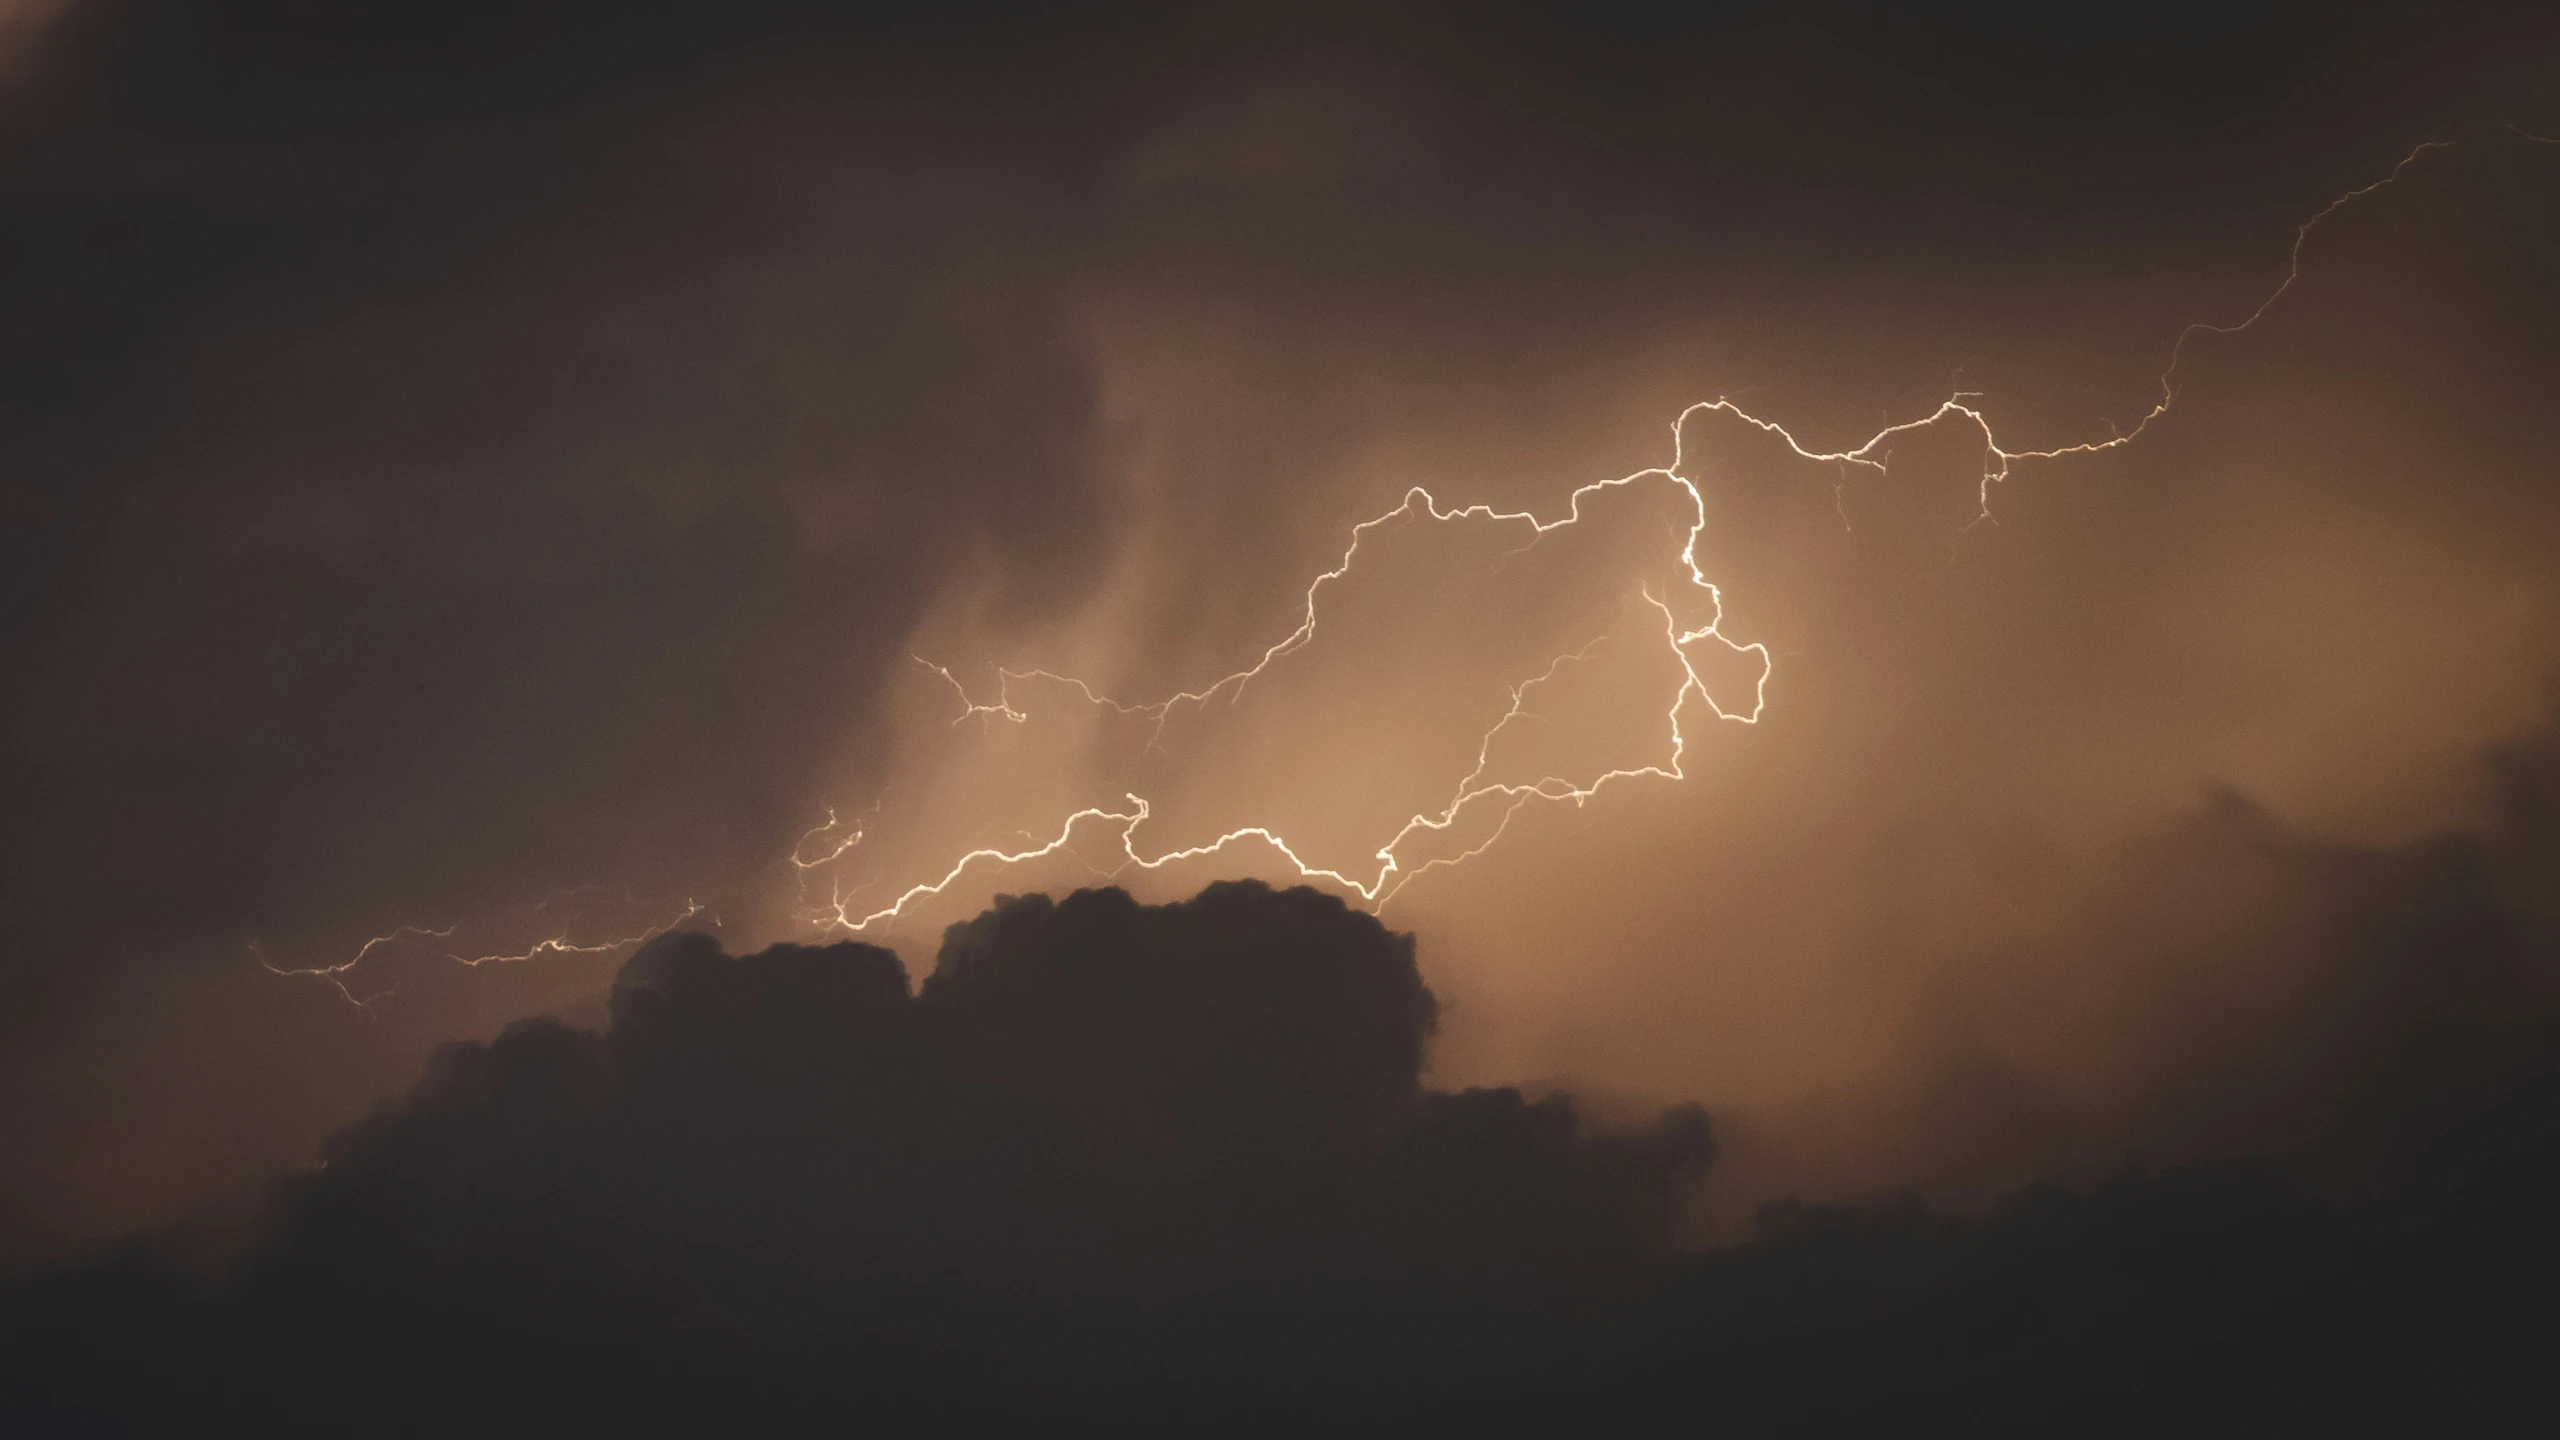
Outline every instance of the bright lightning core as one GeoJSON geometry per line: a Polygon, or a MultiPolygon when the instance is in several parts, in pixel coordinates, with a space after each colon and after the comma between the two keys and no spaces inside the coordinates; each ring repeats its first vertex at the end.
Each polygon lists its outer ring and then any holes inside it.
{"type": "Polygon", "coordinates": [[[796,918],[823,931],[862,934],[976,905],[1008,874],[1041,884],[1123,882],[1168,871],[1176,886],[1241,871],[1315,883],[1381,909],[1417,879],[1485,852],[1530,805],[1581,805],[1614,783],[1685,779],[1684,760],[1708,724],[1756,724],[1765,711],[1772,656],[1763,642],[1726,633],[1722,596],[1697,559],[1710,508],[1691,463],[1691,430],[1719,424],[1834,472],[1843,491],[1853,475],[1886,476],[1897,442],[1970,432],[1980,448],[1969,526],[1990,521],[1992,492],[2020,461],[2069,461],[2134,444],[2172,408],[2189,345],[2253,328],[2297,283],[2306,243],[2324,221],[2453,142],[2417,144],[2386,175],[2340,196],[2295,229],[2283,274],[2244,317],[2189,324],[2176,336],[2150,407],[2130,428],[2093,440],[2033,447],[2005,445],[1976,395],[1962,391],[1845,449],[1825,450],[1724,398],[1692,405],[1673,421],[1669,463],[1577,488],[1553,515],[1449,505],[1416,487],[1395,508],[1355,526],[1336,563],[1308,583],[1298,624],[1247,666],[1197,689],[1141,703],[1108,697],[1086,680],[1040,668],[992,668],[969,682],[936,658],[915,657],[951,728],[973,733],[978,749],[958,762],[1075,770],[1073,746],[1043,748],[1019,734],[1054,722],[1106,757],[1095,792],[1041,811],[985,782],[937,788],[914,810],[1006,817],[979,833],[947,836],[947,860],[903,877],[862,864],[861,832],[822,825],[793,857],[807,902],[796,918]]]}
{"type": "MultiPolygon", "coordinates": [[[[1682,778],[1682,758],[1701,724],[1757,721],[1771,664],[1767,649],[1723,634],[1721,598],[1694,558],[1707,505],[1674,463],[1582,487],[1557,517],[1444,505],[1417,487],[1395,509],[1355,527],[1340,561],[1309,584],[1299,625],[1246,667],[1200,688],[1143,705],[1113,701],[1083,681],[1041,670],[996,670],[981,697],[940,664],[917,662],[940,687],[948,723],[986,742],[1066,708],[1099,732],[1111,791],[1047,824],[963,852],[944,870],[871,899],[872,887],[836,880],[803,918],[827,929],[871,932],[980,875],[1057,856],[1096,881],[1146,872],[1268,866],[1381,907],[1414,879],[1491,847],[1525,805],[1583,802],[1615,780],[1682,778]]],[[[852,859],[860,849],[833,830],[806,837],[803,854],[852,859]]]]}

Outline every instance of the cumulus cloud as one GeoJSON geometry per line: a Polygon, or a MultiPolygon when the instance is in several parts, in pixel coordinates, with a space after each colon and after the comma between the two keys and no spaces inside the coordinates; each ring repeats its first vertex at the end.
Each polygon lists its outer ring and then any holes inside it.
{"type": "MultiPolygon", "coordinates": [[[[545,1356],[563,1385],[658,1386],[624,1367],[634,1354],[806,1355],[818,1370],[800,1378],[841,1404],[877,1386],[896,1404],[975,1404],[918,1387],[887,1357],[917,1355],[999,1386],[1098,1394],[1142,1379],[1338,1392],[1399,1378],[1420,1335],[1476,1367],[1550,1348],[1668,1253],[1680,1190],[1713,1155],[1705,1115],[1685,1109],[1633,1134],[1588,1134],[1567,1098],[1426,1090],[1419,1079],[1435,1009],[1405,938],[1319,893],[1240,883],[1155,909],[1110,890],[1012,900],[950,932],[935,970],[913,993],[894,953],[853,942],[728,956],[710,936],[676,932],[647,944],[623,968],[603,1035],[540,1019],[438,1054],[412,1096],[339,1140],[323,1170],[294,1186],[235,1303],[322,1346],[294,1367],[306,1379],[455,1351],[545,1356]],[[866,1378],[829,1375],[840,1357],[866,1378]]],[[[715,1368],[667,1377],[683,1404],[719,1409],[715,1368]]]]}
{"type": "MultiPolygon", "coordinates": [[[[2547,1323],[2528,1304],[2560,1263],[2540,1223],[2560,1180],[2548,902],[2550,745],[2509,755],[2507,819],[2480,834],[2355,855],[2262,837],[2237,843],[2307,885],[2303,911],[2273,936],[2326,952],[2297,1048],[2174,1099],[2219,1109],[2258,1151],[2160,1171],[2135,1163],[2085,1191],[2033,1185],[1969,1220],[1920,1203],[1768,1206],[1750,1241],[1695,1253],[1679,1244],[1680,1210],[1716,1153],[1707,1115],[1683,1106],[1642,1127],[1593,1127],[1566,1095],[1429,1088],[1422,1077],[1438,1010],[1408,938],[1320,893],[1231,882],[1158,908],[1110,890],[1008,900],[952,930],[920,986],[890,950],[851,942],[731,955],[698,931],[659,936],[623,966],[601,1034],[544,1018],[440,1051],[413,1092],[334,1142],[325,1167],[282,1186],[256,1241],[208,1291],[174,1279],[152,1252],[19,1287],[3,1306],[22,1413],[156,1426],[177,1415],[438,1433],[492,1423],[615,1423],[645,1430],[827,1423],[950,1429],[1074,1421],[1134,1426],[1383,1424],[1409,1431],[1590,1433],[1712,1417],[1733,1434],[1829,1433],[1891,1421],[1939,1430],[2161,1425],[2205,1407],[2241,1426],[2361,1431],[2521,1398],[2547,1323]],[[2338,1184],[2342,1155],[2400,1185],[2338,1184]]],[[[2197,854],[2178,891],[2205,904],[2232,854],[2197,854]]]]}

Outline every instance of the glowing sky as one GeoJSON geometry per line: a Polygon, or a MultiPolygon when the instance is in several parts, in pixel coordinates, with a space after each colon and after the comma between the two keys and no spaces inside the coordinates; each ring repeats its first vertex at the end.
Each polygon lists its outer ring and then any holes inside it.
{"type": "Polygon", "coordinates": [[[20,918],[0,1087],[12,1246],[158,1219],[256,1184],[408,1078],[430,1044],[540,1010],[587,1016],[631,947],[671,925],[714,926],[731,947],[860,931],[917,959],[994,896],[1108,881],[1168,901],[1221,877],[1316,878],[1413,931],[1445,1013],[1436,1080],[1561,1082],[1632,1107],[1697,1098],[1729,1119],[1727,1220],[1768,1194],[1918,1184],[1962,1196],[2153,1146],[2222,1145],[2176,1097],[2283,1047],[2312,959],[2252,939],[2297,911],[2293,873],[2242,842],[2390,845],[2480,819],[2483,747],[2543,732],[2560,631],[2560,510],[2548,459],[2560,158],[2551,94],[2550,24],[2491,6],[2435,19],[2220,6],[2104,31],[1972,11],[1905,23],[1721,11],[1659,28],[1474,6],[1168,8],[879,30],[753,6],[707,30],[651,20],[284,22],[254,4],[146,20],[70,6],[0,52],[0,225],[14,654],[10,912],[20,918]],[[2201,986],[2220,1020],[2184,1035],[2163,1018],[2201,986]]]}

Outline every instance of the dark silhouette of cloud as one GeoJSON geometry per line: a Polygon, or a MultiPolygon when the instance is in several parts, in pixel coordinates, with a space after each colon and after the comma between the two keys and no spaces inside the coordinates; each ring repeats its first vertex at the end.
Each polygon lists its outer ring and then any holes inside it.
{"type": "Polygon", "coordinates": [[[300,1408],[305,1387],[336,1404],[422,1364],[449,1376],[410,1418],[430,1428],[461,1425],[494,1394],[575,1407],[591,1395],[690,1414],[788,1416],[804,1405],[961,1417],[1008,1394],[1101,1400],[1127,1386],[1179,1407],[1181,1385],[1341,1395],[1404,1382],[1426,1336],[1442,1367],[1483,1368],[1565,1343],[1669,1255],[1679,1190],[1713,1155],[1704,1113],[1684,1109],[1633,1135],[1587,1134],[1568,1099],[1506,1091],[1430,1092],[1419,1081],[1435,1008],[1404,938],[1317,892],[1224,883],[1179,906],[1144,908],[1116,890],[1013,900],[950,932],[936,970],[912,995],[896,955],[854,942],[727,956],[709,935],[670,933],[635,953],[615,988],[605,1035],[540,1018],[440,1052],[411,1096],[339,1139],[322,1170],[294,1184],[225,1310],[267,1339],[226,1353],[243,1371],[215,1379],[300,1408]],[[729,1356],[758,1375],[743,1397],[708,1357],[729,1356]]]}
{"type": "MultiPolygon", "coordinates": [[[[2329,1073],[2303,1075],[2304,1110],[2334,1123],[2271,1157],[2152,1170],[2136,1161],[2090,1189],[2034,1185],[1967,1219],[1922,1204],[1770,1205],[1749,1242],[1688,1254],[1677,1245],[1681,1200],[1715,1154],[1707,1115],[1691,1106],[1626,1132],[1587,1125],[1569,1097],[1422,1084],[1436,1008],[1407,938],[1317,892],[1223,883],[1182,904],[1147,908],[1112,890],[1010,900],[949,932],[934,971],[914,988],[892,952],[852,942],[730,956],[702,933],[662,935],[625,964],[601,1035],[544,1018],[440,1051],[411,1095],[338,1138],[324,1167],[284,1186],[258,1238],[218,1281],[187,1282],[148,1251],[20,1287],[5,1304],[16,1412],[139,1431],[220,1422],[426,1434],[557,1425],[667,1431],[811,1424],[972,1431],[1035,1423],[1553,1433],[1705,1426],[1736,1434],[1947,1433],[2397,1433],[2519,1416],[2554,1323],[2538,1304],[2560,1267],[2546,1220],[2560,1194],[2551,938],[2528,882],[2551,857],[2549,744],[2507,753],[2505,819],[2471,836],[2357,856],[2284,850],[2326,885],[2345,935],[2328,986],[2353,1013],[2310,1021],[2329,1073]],[[2338,1183],[2343,1155],[2401,1187],[2338,1183]]],[[[2265,1109],[2253,1075],[2223,1087],[2221,1104],[2265,1109]]]]}

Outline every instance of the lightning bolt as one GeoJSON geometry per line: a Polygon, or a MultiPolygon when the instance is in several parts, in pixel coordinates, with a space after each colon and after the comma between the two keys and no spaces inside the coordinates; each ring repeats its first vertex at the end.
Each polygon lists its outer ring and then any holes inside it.
{"type": "MultiPolygon", "coordinates": [[[[1672,421],[1672,462],[1573,490],[1562,515],[1550,519],[1478,505],[1447,507],[1423,487],[1411,488],[1395,508],[1354,525],[1340,559],[1306,586],[1299,624],[1248,665],[1197,689],[1135,706],[1111,699],[1083,680],[1039,669],[998,669],[995,701],[978,703],[948,668],[915,657],[951,684],[964,710],[951,722],[1029,719],[1013,699],[1013,684],[1038,678],[1071,687],[1088,703],[1152,722],[1148,746],[1156,750],[1172,715],[1224,698],[1230,706],[1273,665],[1315,641],[1323,593],[1351,572],[1371,531],[1404,519],[1526,527],[1521,551],[1582,520],[1584,498],[1610,489],[1659,480],[1679,486],[1693,515],[1676,555],[1688,586],[1706,602],[1707,623],[1683,628],[1668,596],[1642,595],[1661,618],[1663,644],[1679,662],[1680,678],[1664,709],[1670,752],[1662,762],[1614,768],[1583,784],[1551,775],[1531,784],[1485,782],[1494,738],[1523,716],[1526,696],[1600,643],[1555,658],[1542,673],[1511,687],[1511,705],[1480,738],[1476,763],[1439,811],[1414,813],[1373,855],[1374,867],[1356,874],[1308,864],[1283,836],[1262,825],[1241,827],[1205,844],[1147,855],[1138,835],[1154,811],[1145,797],[1127,794],[1128,808],[1088,807],[1069,814],[1050,839],[1021,850],[974,849],[959,857],[939,879],[914,885],[885,906],[855,915],[843,895],[802,917],[820,928],[858,934],[895,921],[919,901],[943,895],[973,870],[1010,867],[1065,852],[1106,880],[1217,854],[1231,845],[1256,841],[1281,855],[1302,880],[1330,883],[1380,910],[1416,878],[1479,856],[1498,843],[1519,811],[1536,801],[1582,806],[1613,782],[1642,779],[1681,781],[1689,734],[1682,721],[1697,700],[1719,720],[1755,725],[1766,710],[1771,661],[1765,645],[1735,641],[1721,633],[1722,594],[1700,569],[1694,552],[1707,519],[1703,496],[1683,470],[1688,425],[1702,416],[1735,422],[1781,441],[1797,458],[1838,468],[1835,507],[1852,467],[1885,476],[1895,438],[1952,421],[1972,426],[1982,445],[1975,517],[1965,528],[1992,522],[1991,493],[2020,463],[2092,456],[2132,445],[2174,408],[2189,347],[2203,336],[2233,336],[2254,328],[2292,291],[2302,275],[2304,250],[2315,231],[2353,203],[2395,184],[2427,153],[2454,148],[2452,139],[2414,144],[2381,178],[2343,192],[2295,228],[2282,276],[2245,317],[2229,322],[2194,320],[2178,331],[2158,381],[2158,396],[2136,424],[2100,439],[2017,450],[2004,445],[1977,392],[1956,391],[1919,418],[1886,424],[1855,446],[1830,451],[1808,445],[1783,424],[1743,409],[1730,395],[1691,405],[1672,421]],[[1729,712],[1716,704],[1688,651],[1710,639],[1759,663],[1749,710],[1729,712]],[[1499,814],[1489,834],[1459,854],[1408,864],[1401,853],[1410,839],[1452,831],[1461,815],[1481,803],[1499,814]],[[1094,865],[1071,845],[1080,826],[1114,832],[1120,859],[1108,868],[1094,865]]],[[[2517,129],[2515,133],[2538,144],[2560,143],[2517,129]]]]}
{"type": "MultiPolygon", "coordinates": [[[[2398,182],[2423,157],[2459,142],[2433,139],[2416,144],[2380,178],[2342,193],[2295,228],[2282,276],[2244,317],[2228,322],[2194,320],[2176,333],[2151,406],[2134,425],[2099,439],[2014,450],[2002,442],[1978,392],[1956,391],[1920,418],[1886,423],[1854,447],[1828,450],[1808,445],[1782,423],[1745,410],[1731,394],[1691,405],[1673,420],[1671,463],[1578,487],[1554,519],[1482,505],[1446,506],[1422,486],[1411,488],[1394,508],[1353,525],[1339,561],[1308,582],[1298,624],[1247,665],[1196,689],[1138,705],[1114,699],[1083,679],[1039,668],[997,668],[993,701],[978,701],[950,668],[916,654],[910,659],[948,684],[962,708],[949,723],[1026,724],[1033,713],[1016,703],[1014,686],[1039,682],[1071,689],[1086,705],[1150,723],[1146,750],[1158,754],[1170,719],[1220,701],[1235,706],[1252,682],[1317,639],[1324,594],[1353,570],[1372,531],[1402,520],[1512,527],[1522,536],[1514,555],[1581,521],[1587,496],[1651,482],[1672,485],[1685,497],[1691,519],[1677,549],[1679,594],[1642,587],[1640,601],[1659,617],[1659,641],[1680,672],[1661,711],[1667,750],[1658,761],[1620,766],[1582,782],[1550,774],[1532,783],[1488,781],[1493,745],[1507,728],[1530,718],[1529,697],[1609,643],[1604,634],[1509,687],[1509,706],[1481,733],[1473,769],[1457,780],[1440,808],[1413,813],[1355,872],[1312,865],[1279,833],[1262,825],[1240,826],[1204,844],[1146,853],[1139,838],[1155,809],[1141,794],[1124,794],[1125,807],[1091,805],[1066,815],[1047,838],[1026,833],[1024,849],[982,847],[962,853],[936,879],[912,885],[885,905],[859,912],[852,901],[873,885],[832,886],[829,900],[798,917],[817,929],[857,934],[894,923],[920,902],[946,894],[972,872],[996,871],[1064,854],[1103,880],[1219,855],[1236,845],[1259,844],[1278,854],[1302,880],[1329,884],[1380,910],[1420,876],[1474,859],[1499,843],[1518,814],[1534,802],[1582,806],[1619,780],[1681,781],[1697,704],[1717,721],[1756,725],[1766,710],[1772,656],[1764,644],[1740,642],[1722,633],[1723,596],[1699,567],[1695,550],[1706,523],[1705,498],[1684,471],[1688,426],[1700,417],[1742,425],[1781,442],[1795,457],[1836,468],[1835,503],[1847,523],[1842,493],[1852,470],[1887,476],[1895,439],[1951,421],[1973,427],[1982,443],[1976,515],[1964,528],[1994,521],[1990,494],[2021,462],[2070,460],[2131,446],[2173,410],[2190,347],[2202,337],[2236,336],[2256,326],[2296,287],[2312,234],[2350,205],[2398,182]],[[1758,665],[1749,708],[1727,711],[1712,696],[1690,651],[1711,642],[1758,665]],[[1461,852],[1413,861],[1408,844],[1454,833],[1462,816],[1490,811],[1490,829],[1461,852]],[[1096,864],[1078,844],[1080,832],[1109,837],[1109,864],[1096,864]],[[1704,624],[1683,624],[1683,607],[1702,608],[1704,624]]],[[[451,935],[455,929],[404,925],[376,937],[335,965],[277,968],[252,941],[259,964],[276,975],[323,979],[365,1012],[389,991],[359,999],[349,974],[388,945],[451,935]]],[[[803,833],[786,858],[802,882],[862,846],[867,832],[860,816],[848,826],[830,808],[824,821],[803,833]]],[[[640,944],[702,912],[690,900],[682,913],[635,934],[592,944],[572,943],[563,933],[515,953],[444,957],[465,967],[526,962],[549,954],[599,954],[640,944]]],[[[2527,142],[2554,146],[2559,140],[2508,127],[2527,142]]]]}
{"type": "MultiPolygon", "coordinates": [[[[1694,547],[1707,522],[1703,496],[1679,471],[1683,430],[1690,417],[1726,402],[1694,404],[1674,422],[1674,462],[1586,485],[1571,493],[1564,515],[1552,520],[1483,506],[1443,507],[1425,488],[1410,489],[1399,507],[1356,525],[1341,560],[1308,584],[1299,627],[1268,647],[1254,665],[1146,706],[1109,701],[1083,681],[1034,670],[1000,670],[998,702],[980,705],[962,690],[963,720],[981,714],[1019,715],[1005,686],[1035,676],[1063,681],[1101,705],[1154,721],[1149,744],[1159,743],[1164,725],[1180,707],[1202,708],[1223,695],[1232,706],[1250,681],[1312,641],[1318,632],[1322,593],[1352,571],[1368,533],[1399,518],[1420,517],[1441,524],[1480,522],[1527,528],[1516,554],[1582,519],[1586,496],[1655,479],[1675,484],[1690,504],[1691,518],[1679,555],[1687,579],[1711,606],[1708,623],[1683,629],[1669,603],[1647,590],[1642,598],[1662,617],[1664,638],[1683,675],[1665,713],[1671,749],[1666,763],[1613,769],[1584,785],[1553,775],[1532,784],[1482,782],[1495,736],[1521,716],[1528,691],[1552,680],[1563,665],[1587,657],[1600,640],[1557,658],[1540,674],[1511,687],[1511,707],[1479,738],[1478,762],[1439,811],[1414,814],[1373,856],[1377,866],[1364,876],[1309,864],[1283,836],[1263,825],[1240,827],[1208,843],[1147,855],[1138,848],[1137,831],[1153,815],[1151,802],[1131,793],[1127,811],[1092,806],[1072,813],[1047,842],[1017,852],[985,847],[962,855],[939,880],[914,885],[887,906],[854,917],[841,903],[809,917],[822,927],[858,933],[898,918],[914,902],[943,894],[976,866],[1012,866],[1069,850],[1077,827],[1093,821],[1116,827],[1121,860],[1109,869],[1086,864],[1108,882],[1134,869],[1148,871],[1214,855],[1239,842],[1256,841],[1281,854],[1303,880],[1325,881],[1379,908],[1414,877],[1480,854],[1498,840],[1518,811],[1533,799],[1584,804],[1610,782],[1643,777],[1682,780],[1687,738],[1681,719],[1694,698],[1721,720],[1755,725],[1765,709],[1770,657],[1764,644],[1738,642],[1720,634],[1721,594],[1698,567],[1694,547]],[[1716,705],[1687,648],[1710,639],[1760,662],[1749,712],[1729,712],[1716,705]],[[1494,833],[1463,854],[1408,869],[1397,853],[1416,833],[1449,831],[1463,810],[1488,799],[1503,806],[1494,833]]],[[[948,679],[948,670],[923,662],[948,679]]]]}

